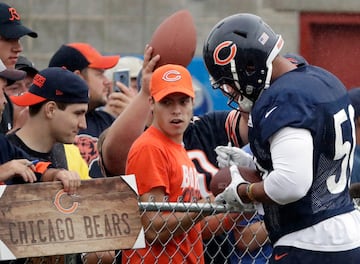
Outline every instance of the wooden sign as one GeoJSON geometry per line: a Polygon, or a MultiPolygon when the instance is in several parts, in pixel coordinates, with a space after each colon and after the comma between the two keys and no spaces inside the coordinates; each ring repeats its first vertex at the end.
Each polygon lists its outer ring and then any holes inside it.
{"type": "Polygon", "coordinates": [[[75,195],[69,195],[64,192],[61,182],[47,182],[41,183],[0,186],[0,260],[6,260],[18,258],[70,254],[131,248],[141,248],[145,246],[144,234],[141,223],[137,197],[135,191],[130,186],[136,187],[134,175],[85,180],[75,195]]]}

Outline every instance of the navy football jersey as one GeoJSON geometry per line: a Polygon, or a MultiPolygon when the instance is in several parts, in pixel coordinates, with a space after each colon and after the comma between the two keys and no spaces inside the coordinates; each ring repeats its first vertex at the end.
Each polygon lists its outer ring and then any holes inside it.
{"type": "Polygon", "coordinates": [[[249,121],[249,138],[251,149],[259,165],[267,172],[273,171],[270,151],[269,138],[282,128],[287,127],[308,129],[312,135],[314,148],[313,155],[313,183],[307,194],[300,200],[284,205],[264,205],[265,215],[265,221],[272,243],[276,242],[281,236],[313,225],[330,217],[354,210],[354,206],[348,192],[348,185],[353,157],[354,143],[354,112],[344,86],[334,75],[321,68],[313,66],[303,66],[287,73],[275,80],[268,89],[263,92],[253,107],[249,121]]]}
{"type": "MultiPolygon", "coordinates": [[[[200,117],[195,117],[186,130],[183,138],[184,146],[187,151],[188,155],[194,163],[199,174],[199,183],[201,194],[204,198],[210,193],[208,185],[209,186],[212,176],[216,174],[218,170],[216,156],[217,158],[216,152],[213,150],[218,146],[228,145],[229,140],[233,146],[243,146],[240,136],[239,124],[240,120],[240,112],[234,110],[230,111],[221,111],[213,112],[203,115],[200,117]]],[[[228,239],[226,234],[221,234],[210,240],[204,242],[206,245],[206,250],[204,253],[205,263],[226,263],[228,258],[231,254],[233,248],[228,239]]]]}
{"type": "Polygon", "coordinates": [[[240,121],[240,112],[234,110],[230,111],[219,111],[208,113],[200,117],[194,117],[194,120],[189,125],[184,134],[183,140],[185,149],[187,150],[189,156],[195,164],[197,170],[202,178],[200,181],[201,191],[208,191],[208,188],[211,178],[218,170],[216,157],[218,156],[214,150],[217,146],[227,146],[229,141],[235,146],[240,147],[244,145],[240,137],[239,123],[240,121]]]}

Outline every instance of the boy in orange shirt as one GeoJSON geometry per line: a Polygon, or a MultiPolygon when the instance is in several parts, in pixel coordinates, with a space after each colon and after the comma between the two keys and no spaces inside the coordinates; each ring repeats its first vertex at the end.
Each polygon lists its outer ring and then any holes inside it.
{"type": "MultiPolygon", "coordinates": [[[[164,202],[166,197],[169,202],[182,201],[186,202],[197,201],[200,196],[199,186],[196,169],[183,146],[183,134],[193,116],[194,92],[190,73],[182,66],[169,64],[157,68],[152,75],[150,86],[151,97],[150,102],[154,118],[151,126],[135,141],[130,150],[127,161],[126,174],[135,174],[141,202],[164,202]]],[[[205,216],[195,212],[189,213],[177,212],[173,213],[167,212],[157,212],[145,211],[142,216],[142,222],[144,227],[147,244],[145,249],[123,251],[123,264],[128,260],[132,263],[148,263],[204,263],[200,224],[193,226],[193,222],[198,222],[205,216]]]]}

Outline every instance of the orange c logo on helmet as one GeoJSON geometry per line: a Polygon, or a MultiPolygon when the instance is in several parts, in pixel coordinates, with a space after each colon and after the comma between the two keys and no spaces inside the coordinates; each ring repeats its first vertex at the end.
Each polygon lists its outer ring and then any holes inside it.
{"type": "Polygon", "coordinates": [[[169,82],[173,82],[177,81],[181,79],[181,73],[179,71],[175,70],[170,70],[166,72],[165,72],[162,77],[163,80],[169,82]]]}
{"type": "Polygon", "coordinates": [[[61,204],[61,197],[64,195],[68,195],[63,191],[65,190],[59,190],[55,196],[54,204],[58,210],[62,213],[66,214],[70,214],[75,212],[79,205],[79,203],[77,202],[73,202],[72,206],[71,206],[68,208],[64,208],[61,204]]]}
{"type": "Polygon", "coordinates": [[[225,41],[221,43],[215,48],[213,55],[213,57],[215,64],[220,65],[226,65],[231,62],[230,61],[234,59],[235,55],[236,55],[237,49],[236,44],[231,41],[225,41]],[[219,57],[219,53],[220,53],[222,49],[226,48],[228,47],[230,48],[230,52],[228,56],[226,58],[222,59],[219,57]]]}

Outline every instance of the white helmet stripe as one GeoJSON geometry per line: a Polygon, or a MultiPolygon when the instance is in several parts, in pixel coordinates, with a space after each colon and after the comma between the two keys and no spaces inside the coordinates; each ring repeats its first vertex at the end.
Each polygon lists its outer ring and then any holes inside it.
{"type": "Polygon", "coordinates": [[[239,79],[236,68],[236,64],[234,59],[233,58],[230,62],[231,66],[231,71],[232,75],[236,88],[240,91],[239,79]]]}
{"type": "Polygon", "coordinates": [[[265,82],[265,86],[264,89],[267,89],[270,85],[271,78],[272,74],[272,63],[276,56],[278,55],[284,44],[284,42],[280,34],[279,37],[277,41],[269,55],[266,62],[267,69],[268,69],[265,82]]]}

